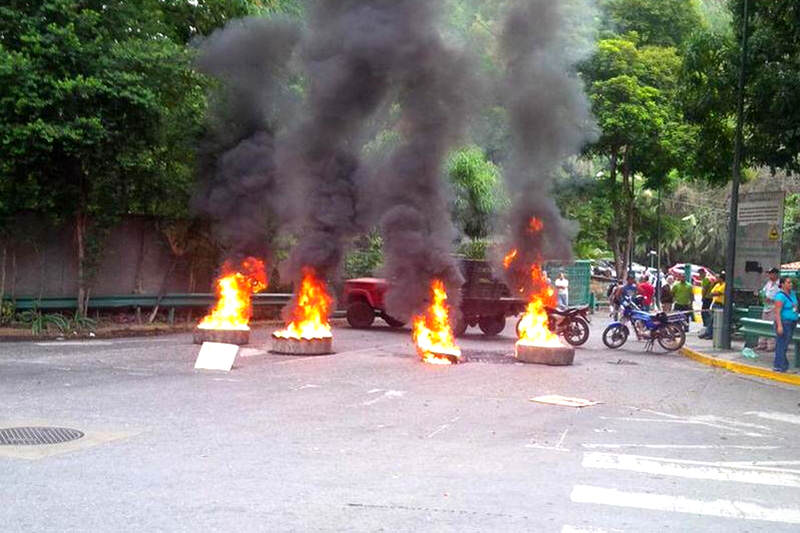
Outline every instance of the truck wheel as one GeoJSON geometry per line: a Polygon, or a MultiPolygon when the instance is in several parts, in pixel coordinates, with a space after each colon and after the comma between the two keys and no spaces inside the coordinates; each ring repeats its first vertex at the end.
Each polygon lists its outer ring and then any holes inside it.
{"type": "Polygon", "coordinates": [[[370,305],[363,301],[357,300],[349,304],[346,313],[347,320],[350,326],[357,329],[365,329],[371,326],[375,318],[375,311],[370,305]]]}
{"type": "Polygon", "coordinates": [[[485,336],[495,336],[502,332],[505,327],[506,323],[504,315],[493,316],[481,317],[478,324],[485,336]]]}
{"type": "Polygon", "coordinates": [[[402,328],[405,324],[405,322],[396,319],[388,315],[383,315],[382,317],[385,322],[392,328],[402,328]]]}

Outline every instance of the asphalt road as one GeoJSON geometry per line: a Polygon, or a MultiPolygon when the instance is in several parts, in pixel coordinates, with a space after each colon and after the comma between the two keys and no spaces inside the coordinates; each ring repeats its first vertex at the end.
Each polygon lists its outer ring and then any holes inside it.
{"type": "Polygon", "coordinates": [[[415,358],[408,331],[335,329],[335,356],[299,358],[267,354],[269,331],[257,331],[230,373],[193,371],[198,348],[187,335],[105,341],[0,344],[0,427],[48,425],[78,428],[87,436],[67,444],[44,446],[0,446],[0,520],[4,531],[615,531],[799,531],[800,523],[800,389],[711,369],[674,354],[644,354],[634,341],[617,353],[602,348],[598,319],[588,345],[578,351],[574,367],[512,364],[505,356],[513,352],[512,322],[502,336],[489,341],[474,333],[460,343],[467,356],[485,361],[446,367],[425,366],[415,358]],[[602,402],[582,409],[531,402],[530,398],[551,393],[602,402]]]}

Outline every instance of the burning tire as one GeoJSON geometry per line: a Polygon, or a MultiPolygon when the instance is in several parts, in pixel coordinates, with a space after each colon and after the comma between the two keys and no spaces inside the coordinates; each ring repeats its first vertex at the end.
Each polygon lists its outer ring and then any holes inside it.
{"type": "Polygon", "coordinates": [[[589,326],[586,321],[579,317],[569,318],[567,323],[564,326],[564,339],[572,346],[581,346],[589,339],[589,326]]]}
{"type": "Polygon", "coordinates": [[[346,313],[346,318],[350,326],[357,329],[367,329],[373,324],[375,317],[375,311],[369,304],[362,300],[357,300],[349,303],[346,313]]]}
{"type": "Polygon", "coordinates": [[[245,345],[249,343],[249,330],[216,329],[204,328],[195,328],[193,334],[193,344],[202,344],[205,342],[212,342],[239,345],[245,345]]]}
{"type": "Polygon", "coordinates": [[[515,347],[515,357],[520,361],[527,363],[543,364],[554,366],[565,366],[573,364],[575,349],[567,346],[541,346],[522,343],[518,342],[515,347]]]}
{"type": "Polygon", "coordinates": [[[482,332],[487,336],[495,336],[502,332],[506,325],[505,316],[501,315],[491,316],[481,317],[478,324],[482,332]]]}
{"type": "Polygon", "coordinates": [[[319,355],[327,355],[333,353],[332,346],[332,337],[317,338],[311,339],[301,339],[277,336],[273,334],[272,352],[287,355],[298,355],[302,356],[319,355]]]}

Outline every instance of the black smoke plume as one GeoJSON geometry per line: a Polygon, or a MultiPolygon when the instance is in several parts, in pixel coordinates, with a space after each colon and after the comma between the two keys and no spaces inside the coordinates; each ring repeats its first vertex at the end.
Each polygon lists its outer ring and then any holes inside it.
{"type": "Polygon", "coordinates": [[[391,284],[386,301],[388,313],[399,319],[407,320],[411,315],[421,313],[429,302],[431,281],[438,278],[444,282],[453,307],[457,308],[463,280],[457,262],[451,255],[455,232],[449,214],[447,193],[442,176],[443,160],[464,129],[469,95],[474,94],[475,84],[466,58],[446,47],[437,31],[437,2],[403,2],[407,34],[400,45],[402,52],[398,58],[397,79],[401,112],[399,128],[402,139],[400,145],[377,172],[380,186],[376,206],[380,214],[380,227],[384,242],[385,273],[391,284]]]}
{"type": "Polygon", "coordinates": [[[200,43],[196,62],[198,70],[216,79],[221,86],[209,109],[208,132],[199,149],[199,172],[200,186],[193,199],[194,210],[211,218],[218,238],[224,244],[227,257],[238,261],[249,255],[267,259],[270,254],[270,221],[285,221],[290,215],[284,202],[278,201],[279,184],[276,168],[276,132],[282,121],[290,100],[289,96],[280,92],[290,74],[289,63],[300,36],[299,28],[292,22],[281,19],[246,18],[232,21],[200,43]]]}
{"type": "Polygon", "coordinates": [[[590,5],[582,0],[557,1],[549,0],[518,0],[511,8],[505,22],[501,43],[507,69],[507,75],[502,93],[509,115],[512,149],[504,174],[513,205],[508,216],[509,236],[504,253],[517,248],[517,258],[510,264],[508,280],[518,288],[529,278],[530,264],[547,260],[570,260],[572,255],[571,240],[574,230],[569,222],[563,219],[550,193],[560,164],[566,157],[576,154],[591,134],[593,127],[589,104],[575,69],[580,53],[579,44],[572,38],[578,30],[567,16],[570,12],[591,13],[590,5]],[[541,223],[541,230],[536,222],[530,224],[534,217],[541,223]]]}
{"type": "Polygon", "coordinates": [[[285,182],[293,184],[302,199],[294,216],[299,241],[293,249],[286,268],[292,279],[298,279],[303,267],[311,267],[323,278],[334,277],[350,237],[369,229],[364,225],[365,211],[364,169],[360,157],[365,138],[365,126],[387,96],[395,57],[403,39],[402,21],[396,16],[398,2],[324,0],[317,3],[312,11],[302,53],[302,62],[309,86],[302,118],[280,142],[279,168],[285,182]]]}

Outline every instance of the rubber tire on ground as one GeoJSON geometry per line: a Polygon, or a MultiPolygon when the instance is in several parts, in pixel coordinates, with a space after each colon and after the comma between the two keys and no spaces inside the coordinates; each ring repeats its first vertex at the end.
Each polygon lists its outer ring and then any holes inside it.
{"type": "Polygon", "coordinates": [[[398,328],[402,328],[405,324],[405,322],[395,319],[392,317],[388,315],[383,315],[382,317],[389,327],[397,329],[398,328]]]}
{"type": "Polygon", "coordinates": [[[573,346],[580,346],[586,343],[589,337],[589,325],[587,321],[580,317],[574,317],[567,319],[568,321],[564,326],[564,338],[569,345],[573,346]]]}
{"type": "Polygon", "coordinates": [[[479,319],[479,327],[485,336],[495,336],[502,332],[506,324],[504,315],[497,315],[495,316],[484,316],[479,319]]]}
{"type": "Polygon", "coordinates": [[[350,326],[357,329],[365,329],[370,327],[374,321],[375,317],[375,311],[369,304],[362,300],[357,300],[350,303],[347,308],[346,315],[347,320],[350,326]]]}
{"type": "Polygon", "coordinates": [[[668,324],[667,326],[663,326],[658,329],[658,342],[661,347],[667,351],[675,351],[681,349],[685,343],[686,337],[682,325],[674,324],[668,324]],[[662,328],[663,329],[668,331],[661,332],[662,328]],[[665,334],[667,336],[661,336],[665,334]]]}
{"type": "Polygon", "coordinates": [[[604,331],[602,337],[603,342],[609,349],[617,349],[624,345],[627,340],[629,333],[628,328],[623,325],[616,324],[618,325],[609,325],[604,331]],[[612,334],[614,336],[613,341],[611,338],[612,334]],[[622,341],[618,341],[621,337],[622,341]]]}
{"type": "Polygon", "coordinates": [[[460,337],[464,335],[468,326],[467,322],[463,318],[459,318],[453,325],[453,335],[456,337],[460,337]]]}

